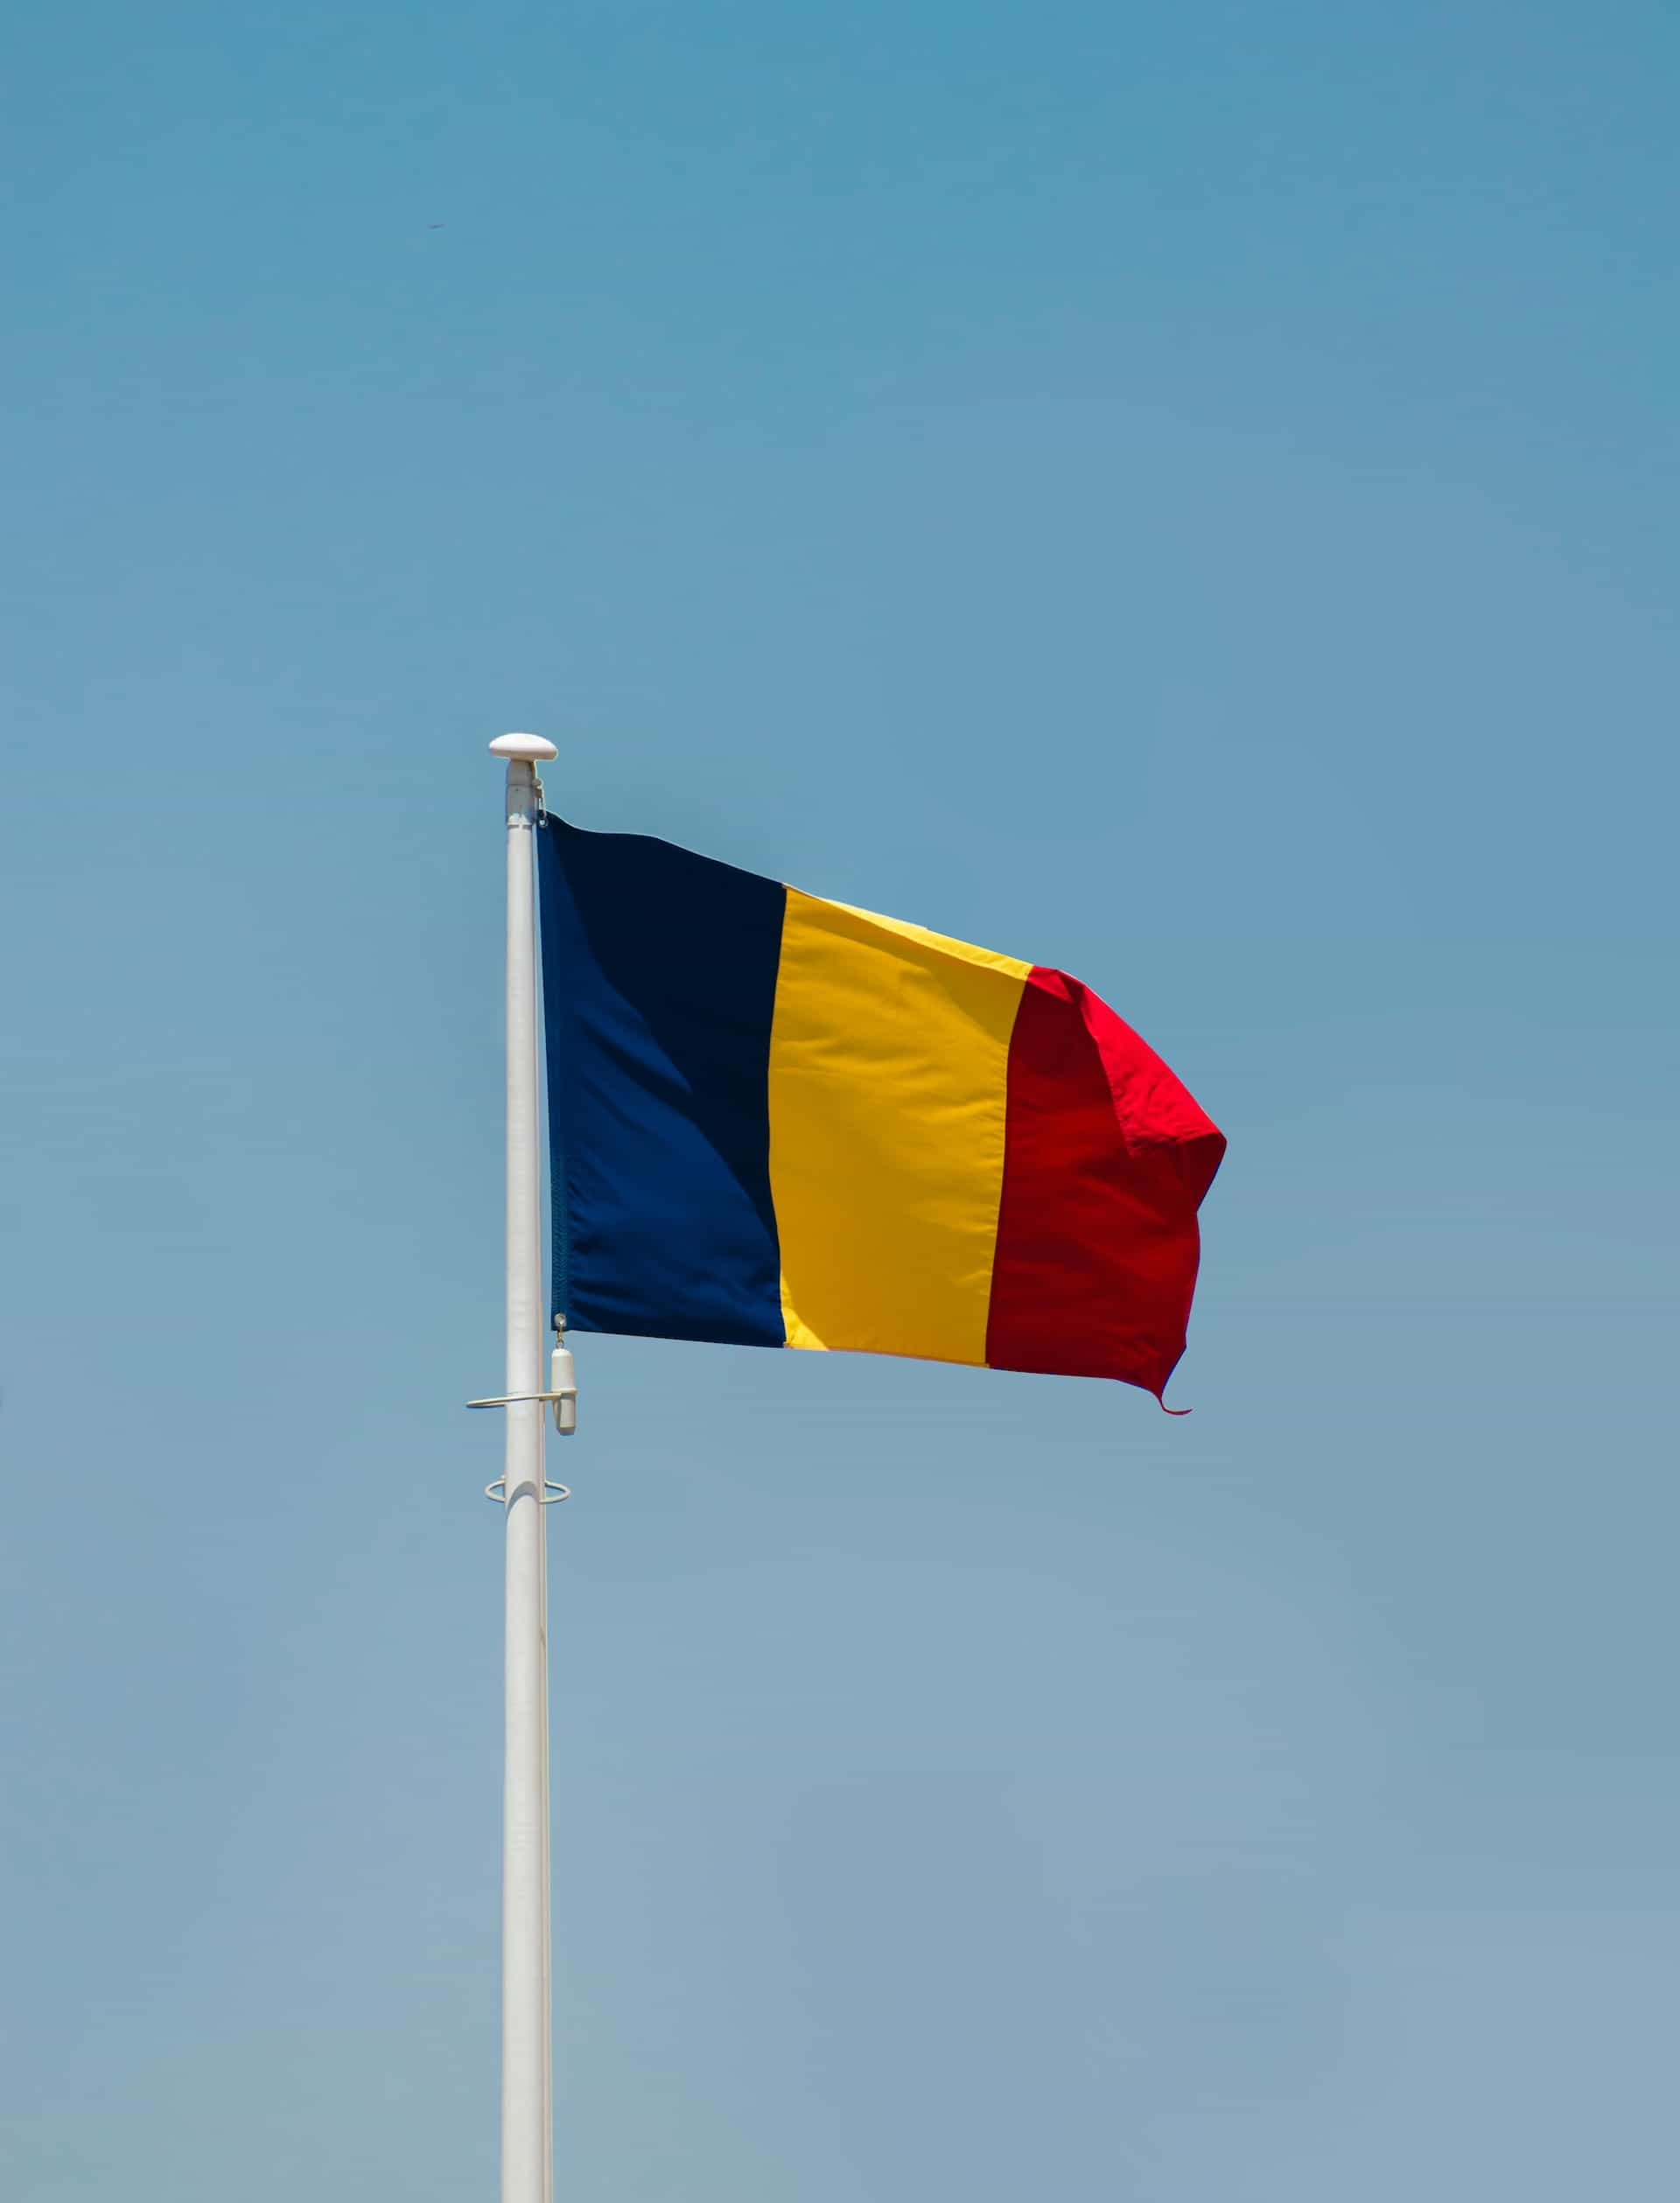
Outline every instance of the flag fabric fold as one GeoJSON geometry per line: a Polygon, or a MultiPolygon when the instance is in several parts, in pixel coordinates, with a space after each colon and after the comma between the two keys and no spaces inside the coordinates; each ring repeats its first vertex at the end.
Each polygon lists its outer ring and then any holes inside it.
{"type": "Polygon", "coordinates": [[[1163,1061],[1105,1004],[1067,975],[806,893],[648,837],[584,832],[550,815],[538,836],[555,1239],[555,1307],[574,1328],[740,1344],[871,1351],[1006,1368],[1117,1378],[1160,1395],[1182,1352],[1199,1258],[1198,1208],[1224,1153],[1225,1139],[1163,1061]]]}

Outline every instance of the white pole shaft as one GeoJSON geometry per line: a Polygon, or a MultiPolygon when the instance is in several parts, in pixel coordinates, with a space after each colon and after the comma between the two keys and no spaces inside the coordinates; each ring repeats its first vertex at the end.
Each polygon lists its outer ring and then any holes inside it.
{"type": "MultiPolygon", "coordinates": [[[[552,2203],[545,1523],[543,1506],[543,1407],[527,1398],[507,1407],[505,1473],[506,1567],[501,2147],[501,2203],[552,2203]]],[[[533,764],[515,757],[507,773],[507,1393],[528,1395],[543,1390],[540,1171],[534,904],[536,794],[533,764]]]]}

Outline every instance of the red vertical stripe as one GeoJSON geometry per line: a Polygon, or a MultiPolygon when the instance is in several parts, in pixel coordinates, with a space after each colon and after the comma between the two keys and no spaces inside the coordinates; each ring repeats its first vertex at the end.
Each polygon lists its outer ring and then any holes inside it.
{"type": "Polygon", "coordinates": [[[1200,1253],[1196,1212],[1223,1155],[1226,1141],[1168,1067],[1099,998],[1062,972],[1035,967],[1023,991],[1008,1062],[1005,1161],[989,1316],[986,1361],[995,1367],[1110,1377],[1139,1385],[1158,1397],[1182,1353],[1200,1253]]]}

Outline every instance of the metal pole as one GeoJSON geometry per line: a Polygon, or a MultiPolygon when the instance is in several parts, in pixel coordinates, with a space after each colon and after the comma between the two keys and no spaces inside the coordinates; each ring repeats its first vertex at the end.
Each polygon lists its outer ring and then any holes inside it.
{"type": "Polygon", "coordinates": [[[542,1402],[542,1308],[535,927],[536,764],[556,756],[555,745],[536,736],[510,733],[490,743],[491,752],[507,759],[507,1312],[505,1503],[506,1549],[501,2143],[500,2203],[552,2203],[547,1664],[542,1402]]]}

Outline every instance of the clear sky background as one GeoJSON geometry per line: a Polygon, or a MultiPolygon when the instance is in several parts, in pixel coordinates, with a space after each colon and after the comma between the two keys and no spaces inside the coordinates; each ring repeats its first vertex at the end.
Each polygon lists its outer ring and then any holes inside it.
{"type": "Polygon", "coordinates": [[[1175,1422],[1124,1388],[850,1359],[584,1339],[574,1500],[551,1518],[560,2192],[596,2203],[1387,2203],[1670,2194],[1680,2172],[1672,2067],[1680,1959],[1674,1458],[1676,21],[1652,4],[728,4],[34,5],[10,16],[5,287],[4,1140],[0,2185],[16,2203],[487,2198],[495,2184],[500,1717],[499,1426],[460,1408],[500,1380],[500,790],[487,738],[528,725],[561,744],[550,798],[583,825],[640,830],[1081,974],[1159,1047],[1228,1135],[1175,1422]]]}

